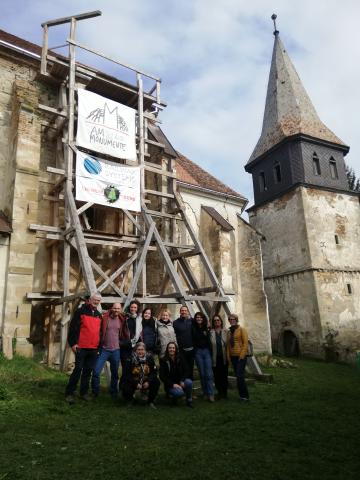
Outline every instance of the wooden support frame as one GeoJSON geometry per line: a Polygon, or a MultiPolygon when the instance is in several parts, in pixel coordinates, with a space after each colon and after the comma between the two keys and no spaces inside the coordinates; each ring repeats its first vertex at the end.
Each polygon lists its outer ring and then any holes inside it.
{"type": "MultiPolygon", "coordinates": [[[[166,105],[161,98],[161,79],[82,44],[76,40],[77,21],[99,16],[101,12],[95,11],[49,21],[43,24],[43,42],[40,73],[45,76],[51,76],[48,64],[59,66],[61,71],[68,68],[68,75],[60,81],[58,109],[43,105],[38,106],[45,114],[54,118],[58,148],[62,153],[56,163],[56,167],[48,166],[47,171],[60,177],[48,192],[47,199],[52,202],[54,215],[63,208],[64,221],[60,223],[53,221],[53,225],[29,225],[30,229],[46,232],[46,237],[54,240],[50,247],[56,266],[50,277],[52,288],[62,288],[61,296],[40,297],[49,301],[50,309],[62,302],[60,351],[62,368],[66,367],[68,352],[66,345],[67,332],[71,311],[77,304],[86,290],[90,295],[97,291],[102,292],[106,303],[120,301],[127,306],[135,294],[139,295],[138,300],[144,304],[185,304],[193,316],[196,308],[208,315],[222,308],[229,314],[228,299],[187,216],[176,186],[175,159],[165,153],[165,145],[148,137],[148,122],[159,123],[158,114],[166,105]],[[87,232],[90,225],[86,212],[94,205],[90,202],[78,205],[74,197],[75,124],[77,76],[83,81],[103,82],[104,90],[118,88],[122,95],[127,95],[129,107],[133,107],[137,102],[137,163],[141,168],[141,214],[122,210],[122,236],[87,232]],[[136,85],[129,85],[88,67],[76,63],[76,52],[79,48],[134,72],[136,76],[136,85]],[[68,23],[70,27],[68,59],[49,53],[48,44],[49,29],[53,26],[68,23]],[[160,290],[157,294],[147,292],[147,259],[154,250],[158,253],[165,273],[160,290]],[[194,274],[188,259],[196,256],[208,275],[209,286],[202,286],[194,274]],[[111,266],[101,263],[102,255],[96,256],[97,249],[102,252],[114,251],[117,261],[111,266]],[[178,241],[177,232],[179,221],[183,224],[191,239],[191,245],[178,241]],[[62,285],[57,285],[55,278],[60,267],[57,260],[62,246],[62,285]],[[75,288],[70,277],[71,267],[80,269],[75,288]],[[145,176],[156,178],[155,187],[145,188],[145,176]],[[132,225],[136,233],[131,236],[124,229],[125,224],[132,225]],[[144,92],[144,78],[154,82],[153,86],[144,92]],[[165,293],[168,284],[172,284],[172,291],[165,293]],[[153,101],[153,109],[148,107],[153,101]]],[[[121,223],[118,219],[119,232],[121,223]]]]}

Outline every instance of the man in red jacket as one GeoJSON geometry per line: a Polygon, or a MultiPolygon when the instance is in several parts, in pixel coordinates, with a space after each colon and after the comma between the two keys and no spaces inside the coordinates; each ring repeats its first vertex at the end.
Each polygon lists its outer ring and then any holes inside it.
{"type": "Polygon", "coordinates": [[[102,318],[100,313],[97,308],[101,301],[101,294],[95,293],[89,298],[88,302],[84,303],[75,313],[70,324],[68,336],[68,341],[69,345],[75,354],[75,366],[67,385],[65,393],[66,401],[71,404],[74,403],[74,395],[78,382],[81,376],[80,387],[80,398],[86,400],[90,400],[88,393],[90,378],[93,369],[98,355],[99,344],[100,346],[102,318]]]}

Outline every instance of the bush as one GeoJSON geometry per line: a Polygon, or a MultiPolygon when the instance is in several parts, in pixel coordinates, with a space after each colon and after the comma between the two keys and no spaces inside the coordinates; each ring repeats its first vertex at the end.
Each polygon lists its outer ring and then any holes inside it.
{"type": "Polygon", "coordinates": [[[10,400],[11,396],[9,392],[5,386],[0,384],[0,401],[5,401],[10,400]]]}

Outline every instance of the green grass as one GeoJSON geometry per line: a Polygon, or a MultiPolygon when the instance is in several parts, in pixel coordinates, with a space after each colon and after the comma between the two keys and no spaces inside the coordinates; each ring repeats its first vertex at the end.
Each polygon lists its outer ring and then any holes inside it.
{"type": "Polygon", "coordinates": [[[274,385],[258,384],[250,387],[251,403],[247,405],[239,403],[236,391],[231,390],[229,400],[211,404],[196,399],[194,411],[182,406],[170,407],[161,393],[157,412],[140,405],[127,409],[122,403],[114,404],[105,392],[96,402],[88,403],[78,401],[73,407],[64,403],[63,394],[67,379],[65,375],[49,370],[34,362],[19,357],[10,362],[0,357],[0,480],[35,479],[138,479],[237,479],[305,480],[310,479],[358,479],[360,470],[359,450],[360,424],[360,375],[353,367],[312,361],[296,361],[298,369],[266,369],[276,377],[274,385]]]}

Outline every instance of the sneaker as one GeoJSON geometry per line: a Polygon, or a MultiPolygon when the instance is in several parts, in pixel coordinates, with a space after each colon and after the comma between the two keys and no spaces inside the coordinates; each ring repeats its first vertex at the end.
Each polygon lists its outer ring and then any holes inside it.
{"type": "Polygon", "coordinates": [[[192,400],[187,400],[186,402],[186,406],[193,409],[194,408],[192,400]]]}
{"type": "Polygon", "coordinates": [[[215,399],[213,395],[211,395],[208,397],[208,401],[212,403],[215,402],[215,399]]]}
{"type": "Polygon", "coordinates": [[[65,397],[65,401],[70,405],[74,404],[75,403],[75,399],[74,395],[68,395],[65,397]]]}
{"type": "Polygon", "coordinates": [[[92,401],[92,397],[88,394],[83,394],[85,395],[81,395],[80,398],[81,399],[87,402],[92,401]]]}
{"type": "Polygon", "coordinates": [[[244,397],[240,397],[240,401],[245,403],[248,402],[249,402],[249,398],[244,397]]]}
{"type": "Polygon", "coordinates": [[[148,404],[149,408],[154,409],[152,410],[157,410],[157,409],[156,405],[152,402],[151,402],[149,403],[148,404]]]}

